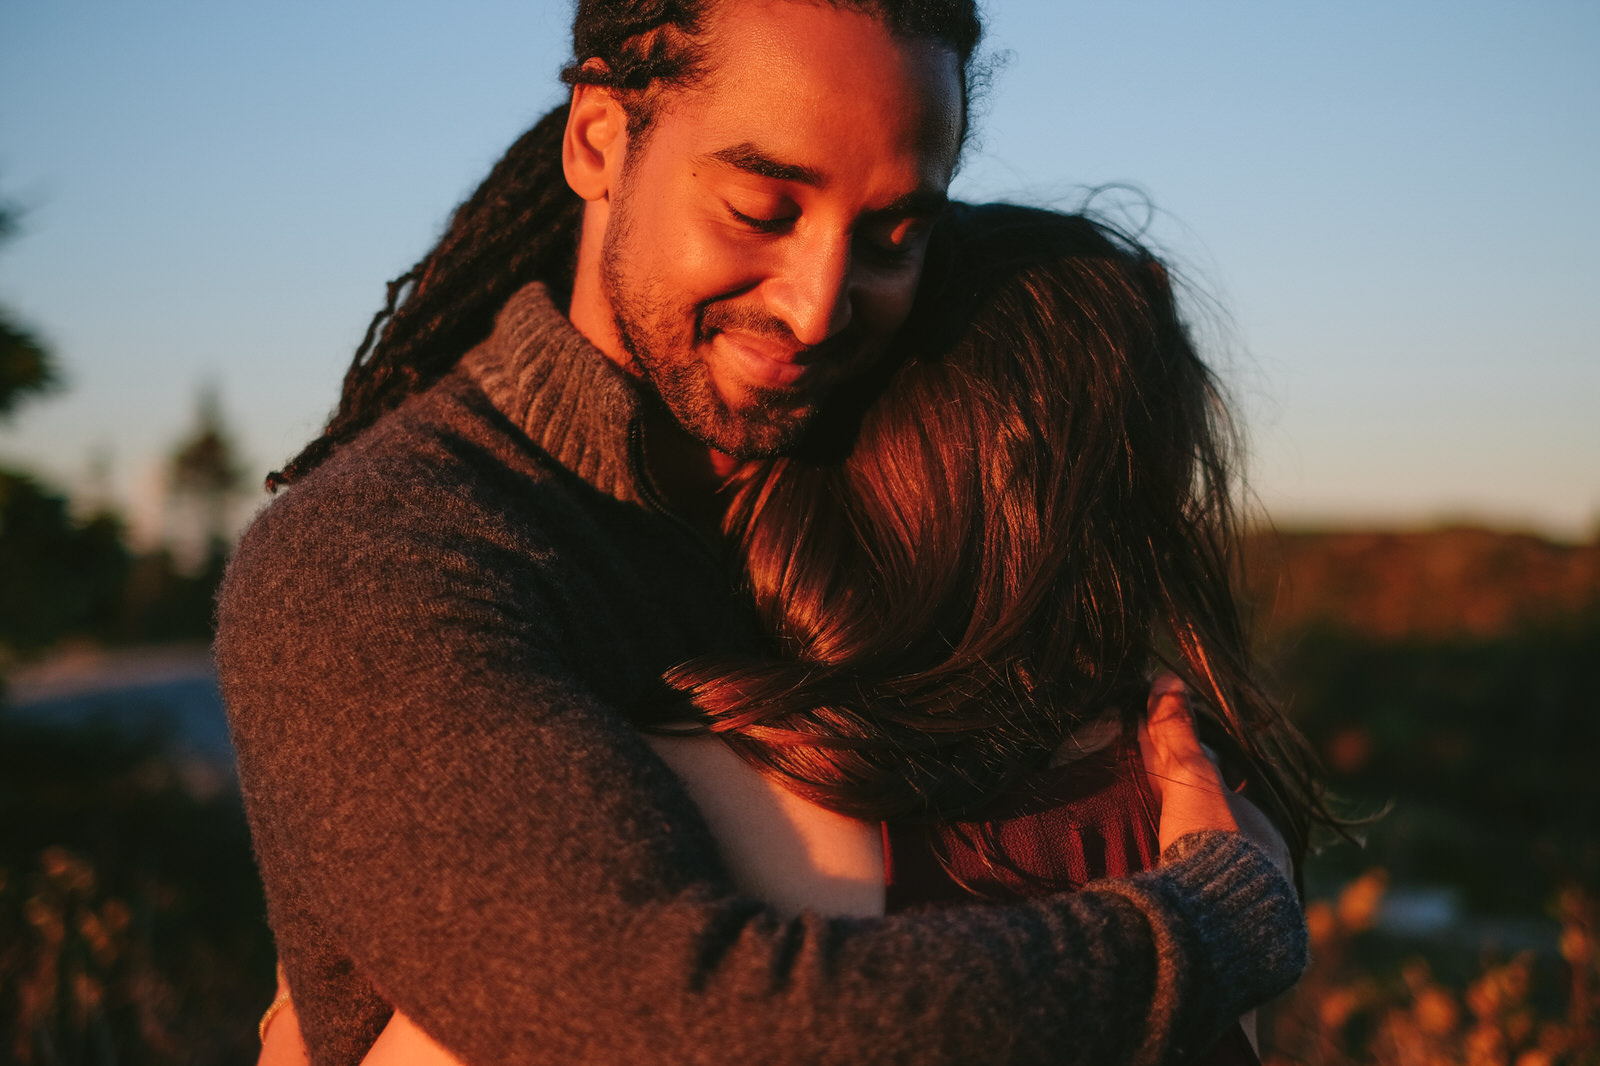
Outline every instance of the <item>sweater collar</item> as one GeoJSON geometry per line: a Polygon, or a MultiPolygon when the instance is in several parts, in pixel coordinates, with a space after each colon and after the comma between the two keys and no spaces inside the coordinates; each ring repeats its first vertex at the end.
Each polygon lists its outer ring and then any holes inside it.
{"type": "Polygon", "coordinates": [[[630,379],[575,328],[551,298],[545,284],[535,282],[516,292],[498,314],[492,334],[463,358],[460,368],[479,385],[493,405],[556,461],[598,489],[625,502],[643,503],[654,497],[640,464],[640,399],[630,379]]]}

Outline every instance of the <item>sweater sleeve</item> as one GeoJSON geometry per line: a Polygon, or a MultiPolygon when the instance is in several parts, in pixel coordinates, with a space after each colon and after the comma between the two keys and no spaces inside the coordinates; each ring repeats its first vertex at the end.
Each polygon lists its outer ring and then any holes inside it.
{"type": "Polygon", "coordinates": [[[392,1004],[471,1066],[509,1062],[746,1063],[1154,1063],[1205,1045],[1241,1012],[1288,987],[1306,963],[1305,931],[1294,893],[1262,853],[1236,834],[1197,834],[1174,844],[1160,870],[1064,898],[917,912],[875,920],[780,917],[732,890],[704,824],[680,785],[620,714],[571,677],[537,603],[512,603],[482,554],[470,557],[418,530],[420,505],[373,494],[359,524],[316,514],[317,500],[293,501],[296,490],[260,518],[235,557],[219,607],[218,662],[238,753],[241,781],[275,925],[315,1062],[358,1062],[392,1004]]]}

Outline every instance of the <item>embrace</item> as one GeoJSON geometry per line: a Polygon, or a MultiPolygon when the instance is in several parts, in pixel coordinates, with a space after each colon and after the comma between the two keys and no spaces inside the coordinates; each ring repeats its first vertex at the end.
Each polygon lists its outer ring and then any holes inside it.
{"type": "Polygon", "coordinates": [[[1313,821],[1329,819],[1297,737],[1259,685],[1230,588],[1234,485],[1225,410],[1180,318],[1166,270],[1136,242],[1084,216],[946,200],[963,143],[979,21],[971,0],[578,2],[569,99],[512,145],[427,257],[389,287],[326,430],[268,483],[283,490],[241,542],[221,598],[216,652],[285,986],[265,1025],[265,1061],[467,1063],[1129,1063],[1254,1061],[1242,1018],[1299,976],[1307,946],[1291,870],[1313,821]]]}

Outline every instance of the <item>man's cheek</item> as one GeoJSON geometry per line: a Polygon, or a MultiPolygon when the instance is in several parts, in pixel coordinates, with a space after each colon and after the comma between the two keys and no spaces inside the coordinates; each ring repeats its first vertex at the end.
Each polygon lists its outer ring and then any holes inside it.
{"type": "Polygon", "coordinates": [[[764,280],[782,274],[784,257],[783,243],[766,236],[754,234],[722,217],[702,217],[681,230],[681,243],[674,260],[667,266],[686,278],[692,276],[700,287],[717,294],[742,292],[755,288],[764,280]]]}
{"type": "Polygon", "coordinates": [[[871,335],[870,342],[880,346],[900,328],[910,314],[916,295],[916,284],[921,275],[920,261],[914,270],[910,270],[903,276],[892,279],[886,279],[869,294],[865,311],[866,326],[871,335]]]}

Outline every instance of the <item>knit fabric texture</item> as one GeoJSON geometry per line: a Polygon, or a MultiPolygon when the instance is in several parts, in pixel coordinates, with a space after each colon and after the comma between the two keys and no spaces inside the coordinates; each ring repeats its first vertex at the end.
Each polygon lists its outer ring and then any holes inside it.
{"type": "Polygon", "coordinates": [[[705,824],[683,788],[628,723],[627,709],[658,697],[661,672],[696,655],[747,649],[754,633],[719,551],[658,505],[641,472],[640,402],[629,380],[575,331],[539,285],[509,301],[491,336],[442,381],[391,413],[267,507],[239,545],[219,602],[216,654],[273,930],[315,1064],[356,1064],[396,1008],[467,1063],[750,1063],[1157,1063],[1209,1042],[1242,1011],[1287,988],[1306,962],[1304,926],[1293,891],[1260,851],[1236,834],[1196,834],[1173,845],[1159,870],[1064,897],[918,911],[877,920],[780,917],[733,890],[705,824]]]}

